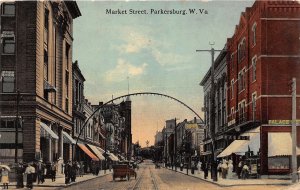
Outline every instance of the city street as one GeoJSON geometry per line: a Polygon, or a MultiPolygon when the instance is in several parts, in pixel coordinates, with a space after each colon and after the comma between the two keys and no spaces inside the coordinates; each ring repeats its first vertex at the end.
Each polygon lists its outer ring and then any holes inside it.
{"type": "MultiPolygon", "coordinates": [[[[116,179],[116,181],[112,181],[112,175],[108,175],[70,186],[66,188],[51,188],[53,189],[82,190],[133,190],[158,190],[156,189],[167,190],[169,189],[174,190],[183,190],[204,189],[217,190],[221,189],[240,190],[272,190],[282,190],[287,188],[287,186],[275,186],[271,185],[267,186],[262,185],[256,186],[243,186],[225,187],[221,187],[217,185],[209,183],[197,178],[189,176],[163,168],[157,169],[156,170],[154,164],[150,160],[146,160],[140,166],[139,170],[137,171],[138,175],[137,179],[131,178],[129,181],[116,179]]],[[[36,189],[51,189],[50,187],[46,187],[33,188],[36,189]]]]}

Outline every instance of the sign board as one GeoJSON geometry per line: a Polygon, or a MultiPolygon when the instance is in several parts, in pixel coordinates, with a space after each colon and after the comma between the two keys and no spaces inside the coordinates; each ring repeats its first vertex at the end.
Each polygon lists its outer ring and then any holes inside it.
{"type": "MultiPolygon", "coordinates": [[[[273,125],[292,125],[292,120],[268,120],[268,124],[273,125]]],[[[296,120],[296,124],[300,124],[300,120],[298,120],[300,119],[296,120]]]]}

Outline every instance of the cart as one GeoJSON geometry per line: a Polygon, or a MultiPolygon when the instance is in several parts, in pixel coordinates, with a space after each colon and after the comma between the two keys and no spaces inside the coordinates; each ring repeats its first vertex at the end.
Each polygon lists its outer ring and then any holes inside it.
{"type": "Polygon", "coordinates": [[[137,174],[136,173],[134,170],[135,169],[130,168],[128,165],[124,164],[116,164],[118,165],[113,165],[113,180],[114,182],[116,178],[120,178],[120,180],[124,179],[124,178],[128,180],[130,180],[130,177],[134,177],[136,179],[137,174]]]}

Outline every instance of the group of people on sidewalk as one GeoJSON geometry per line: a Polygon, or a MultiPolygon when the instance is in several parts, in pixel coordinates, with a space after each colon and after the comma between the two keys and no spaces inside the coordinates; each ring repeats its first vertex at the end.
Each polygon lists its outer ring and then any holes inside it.
{"type": "MultiPolygon", "coordinates": [[[[15,168],[16,176],[16,187],[19,188],[24,188],[24,179],[26,182],[26,186],[29,190],[33,188],[33,183],[37,181],[38,184],[43,183],[44,183],[45,179],[45,177],[50,177],[52,180],[52,182],[55,181],[56,175],[57,165],[54,161],[54,163],[47,163],[45,164],[42,160],[38,160],[40,161],[27,163],[18,162],[15,168]]],[[[1,177],[0,178],[3,185],[3,189],[8,189],[9,179],[9,177],[10,167],[9,167],[5,165],[1,165],[0,169],[0,173],[1,177]]]]}
{"type": "MultiPolygon", "coordinates": [[[[233,161],[231,160],[224,160],[220,161],[217,167],[218,174],[219,178],[226,179],[234,179],[234,170],[233,161]]],[[[236,169],[236,174],[239,180],[240,179],[245,179],[249,178],[250,168],[246,162],[242,160],[241,160],[238,165],[236,169]]],[[[208,162],[203,162],[203,164],[200,160],[196,166],[199,174],[200,174],[201,169],[204,173],[204,179],[207,179],[208,175],[208,170],[209,172],[211,168],[211,164],[208,162]]]]}

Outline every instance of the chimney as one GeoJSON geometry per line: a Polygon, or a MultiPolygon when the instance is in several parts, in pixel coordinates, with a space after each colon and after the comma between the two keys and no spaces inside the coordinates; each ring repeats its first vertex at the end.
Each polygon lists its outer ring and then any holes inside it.
{"type": "Polygon", "coordinates": [[[195,116],[194,119],[194,123],[197,123],[197,120],[195,116]]]}

